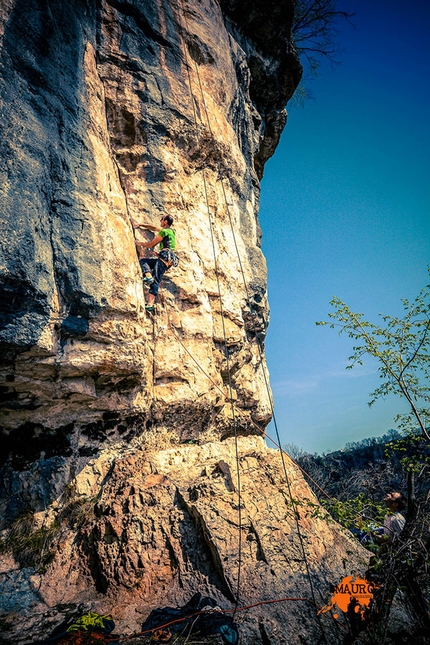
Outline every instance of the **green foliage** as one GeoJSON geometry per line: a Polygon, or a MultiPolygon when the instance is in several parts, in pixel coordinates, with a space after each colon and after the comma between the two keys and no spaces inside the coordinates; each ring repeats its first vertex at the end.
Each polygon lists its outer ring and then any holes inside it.
{"type": "Polygon", "coordinates": [[[302,513],[307,517],[322,519],[329,522],[331,521],[331,516],[319,503],[307,498],[297,498],[291,497],[286,503],[287,508],[292,509],[294,513],[299,519],[302,513]]]}
{"type": "Polygon", "coordinates": [[[380,526],[383,522],[386,511],[385,506],[381,503],[375,502],[364,495],[364,493],[360,493],[356,498],[346,501],[341,501],[335,498],[322,500],[321,502],[324,507],[337,522],[348,529],[354,527],[366,532],[374,531],[375,525],[380,526]]]}
{"type": "Polygon", "coordinates": [[[312,93],[302,80],[297,87],[289,103],[289,107],[298,108],[298,107],[303,108],[308,101],[313,99],[312,93]]]}
{"type": "Polygon", "coordinates": [[[430,467],[430,448],[426,439],[420,432],[414,431],[410,431],[402,435],[396,439],[388,443],[385,448],[385,453],[388,458],[398,457],[403,468],[407,472],[412,472],[420,476],[430,467]]]}
{"type": "MultiPolygon", "coordinates": [[[[428,567],[430,548],[430,523],[428,477],[419,477],[427,473],[430,462],[430,388],[428,379],[430,374],[430,285],[426,285],[413,302],[403,299],[403,317],[380,315],[382,322],[378,325],[365,320],[363,314],[352,312],[348,306],[337,297],[330,302],[335,311],[329,314],[331,321],[316,323],[336,328],[354,341],[353,352],[349,359],[348,370],[362,363],[366,355],[377,359],[381,384],[371,395],[370,405],[390,394],[395,394],[406,400],[409,406],[409,411],[396,417],[400,432],[397,436],[393,435],[385,447],[386,470],[390,477],[389,469],[398,464],[407,472],[408,488],[408,510],[405,527],[398,538],[381,546],[368,573],[382,591],[375,598],[375,602],[371,609],[371,621],[363,641],[371,643],[381,642],[380,635],[384,635],[392,600],[398,588],[402,590],[408,611],[412,612],[416,626],[413,642],[428,642],[420,639],[422,635],[430,633],[430,619],[428,577],[428,567]],[[422,479],[417,491],[416,481],[422,479]]],[[[351,526],[350,522],[357,509],[357,503],[351,508],[351,502],[343,503],[334,500],[324,504],[341,524],[351,526]]],[[[364,523],[358,527],[362,530],[368,529],[364,523]]],[[[383,474],[383,470],[378,469],[377,474],[383,474]]],[[[361,498],[360,505],[367,500],[361,498]]]]}
{"type": "Polygon", "coordinates": [[[356,343],[353,347],[353,353],[349,358],[347,369],[351,369],[356,365],[361,365],[366,354],[376,358],[379,364],[378,372],[383,383],[371,394],[370,407],[377,400],[391,394],[399,395],[408,402],[410,410],[405,414],[399,414],[395,419],[401,430],[412,433],[419,427],[423,437],[430,442],[428,427],[430,420],[430,388],[429,384],[430,368],[430,285],[426,285],[413,302],[403,299],[404,316],[400,318],[387,315],[380,315],[384,324],[378,325],[366,321],[363,314],[352,312],[348,306],[335,296],[330,302],[335,311],[328,316],[337,322],[323,321],[315,324],[320,325],[328,325],[339,330],[339,335],[344,333],[356,343]]]}

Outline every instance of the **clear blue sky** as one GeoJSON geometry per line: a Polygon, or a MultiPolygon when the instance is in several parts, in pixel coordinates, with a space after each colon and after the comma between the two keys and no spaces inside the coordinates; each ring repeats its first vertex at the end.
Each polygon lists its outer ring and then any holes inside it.
{"type": "MultiPolygon", "coordinates": [[[[428,281],[427,267],[430,263],[430,3],[426,0],[398,3],[379,0],[345,0],[338,7],[355,12],[355,29],[345,22],[339,33],[343,64],[335,70],[323,64],[318,79],[308,83],[314,98],[303,107],[288,107],[289,119],[274,157],[267,163],[262,183],[260,218],[263,231],[263,250],[268,261],[271,322],[265,346],[282,445],[292,443],[312,453],[339,449],[347,442],[380,435],[394,426],[393,418],[402,406],[398,397],[368,407],[369,393],[378,385],[377,364],[370,357],[361,369],[345,370],[352,342],[333,331],[314,324],[328,317],[330,299],[335,295],[377,323],[378,313],[401,314],[401,297],[413,299],[428,281]]],[[[271,425],[268,433],[275,436],[271,425]]]]}

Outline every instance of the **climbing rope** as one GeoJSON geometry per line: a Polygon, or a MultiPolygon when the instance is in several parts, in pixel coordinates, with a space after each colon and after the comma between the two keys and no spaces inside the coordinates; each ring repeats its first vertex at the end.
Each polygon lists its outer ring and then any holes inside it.
{"type": "MultiPolygon", "coordinates": [[[[239,459],[237,443],[237,434],[229,359],[221,295],[213,229],[209,203],[205,169],[203,168],[203,181],[208,213],[215,265],[215,271],[220,302],[228,377],[228,381],[236,442],[236,454],[238,479],[240,483],[239,466],[239,459]]],[[[218,163],[218,171],[235,247],[244,284],[248,303],[250,307],[249,293],[245,277],[232,221],[226,193],[220,170],[219,160],[216,156],[218,163]]],[[[306,572],[313,600],[316,607],[316,600],[308,560],[300,527],[298,514],[296,510],[293,514],[306,572]]],[[[280,446],[280,438],[269,387],[265,371],[262,352],[253,316],[251,316],[254,326],[254,331],[257,342],[266,390],[268,395],[278,443],[280,446]]],[[[213,141],[215,141],[204,95],[201,79],[197,63],[195,61],[194,66],[208,129],[213,141]]],[[[280,454],[289,497],[294,506],[290,480],[288,475],[283,453],[281,449],[280,454]]],[[[192,90],[190,68],[186,49],[184,45],[185,60],[189,82],[189,89],[193,105],[193,111],[195,117],[194,96],[192,90]]],[[[179,0],[187,31],[189,31],[182,0],[179,0]]],[[[179,22],[182,40],[185,44],[182,21],[179,13],[179,22]]],[[[239,551],[239,561],[238,582],[240,577],[241,551],[239,551]]],[[[239,524],[241,527],[241,504],[239,500],[239,524]]],[[[195,121],[197,142],[199,143],[197,121],[195,121]]],[[[241,549],[241,535],[239,541],[239,549],[241,549]]],[[[238,587],[237,599],[239,596],[239,585],[238,587]]],[[[324,641],[325,636],[323,632],[324,641]]]]}
{"type": "MultiPolygon", "coordinates": [[[[238,524],[239,528],[238,541],[238,561],[237,588],[235,602],[237,608],[240,597],[240,591],[242,556],[242,503],[240,470],[237,425],[233,395],[230,360],[227,341],[227,337],[222,299],[215,239],[208,193],[208,189],[205,169],[203,166],[202,173],[203,185],[211,239],[217,288],[219,299],[222,328],[224,344],[224,352],[226,363],[232,416],[234,439],[235,437],[235,449],[237,480],[238,506],[238,524]]],[[[191,69],[187,52],[181,15],[184,18],[185,26],[188,32],[188,25],[185,11],[182,0],[179,0],[178,22],[182,41],[188,80],[188,87],[192,104],[196,138],[196,141],[199,146],[200,142],[195,104],[195,100],[192,88],[191,69]]],[[[195,62],[195,69],[199,83],[202,101],[207,115],[207,111],[204,96],[197,64],[195,62]]]]}
{"type": "Polygon", "coordinates": [[[244,606],[238,607],[238,606],[233,609],[227,609],[215,608],[211,611],[205,610],[201,610],[166,623],[137,633],[122,637],[107,637],[105,640],[106,643],[115,642],[122,642],[147,635],[148,635],[162,629],[165,629],[174,624],[177,624],[192,619],[201,615],[209,615],[215,611],[218,614],[224,614],[241,612],[262,605],[275,604],[283,602],[303,602],[312,603],[312,601],[307,598],[299,597],[285,597],[285,598],[266,600],[244,606]]]}
{"type": "MultiPolygon", "coordinates": [[[[310,480],[327,499],[331,499],[331,497],[312,477],[304,468],[267,433],[267,431],[257,424],[251,417],[247,417],[246,421],[251,423],[259,430],[262,437],[267,439],[270,441],[292,461],[300,470],[307,479],[310,480]]],[[[176,339],[188,355],[203,374],[222,395],[227,400],[226,394],[204,369],[188,349],[179,336],[177,332],[177,328],[172,324],[169,312],[167,310],[168,322],[169,326],[173,333],[176,339]]],[[[245,414],[240,408],[237,409],[240,413],[245,414]]]]}
{"type": "MultiPolygon", "coordinates": [[[[236,452],[238,502],[239,545],[238,562],[237,587],[234,612],[238,609],[240,594],[240,581],[242,558],[242,518],[241,485],[236,414],[234,403],[230,361],[220,283],[214,231],[207,187],[206,171],[203,166],[202,172],[204,196],[206,203],[214,260],[214,264],[220,307],[224,344],[224,350],[227,369],[229,396],[226,400],[230,402],[231,406],[236,452]]],[[[280,438],[266,373],[264,369],[264,358],[258,331],[255,325],[254,315],[252,315],[251,301],[235,234],[227,197],[223,180],[221,176],[219,160],[218,158],[218,172],[229,221],[246,295],[248,305],[251,311],[251,319],[257,344],[263,376],[273,418],[278,444],[268,437],[279,449],[289,497],[294,506],[291,487],[284,458],[284,452],[280,445],[280,438]]],[[[197,145],[200,141],[196,110],[196,104],[192,88],[191,69],[188,58],[181,15],[183,15],[187,31],[189,31],[183,1],[179,0],[178,23],[184,50],[184,54],[193,113],[197,145]]],[[[299,522],[298,511],[293,511],[296,527],[314,606],[316,607],[316,601],[306,552],[299,522]]],[[[195,70],[208,129],[214,142],[214,138],[197,63],[195,62],[195,70]]],[[[264,329],[267,329],[267,324],[263,316],[264,329]]],[[[327,642],[321,625],[323,640],[327,642]]],[[[215,386],[225,395],[219,387],[210,379],[215,386]]],[[[185,348],[187,352],[196,363],[189,351],[185,348]]],[[[264,432],[260,427],[260,432],[264,436],[264,432]]]]}

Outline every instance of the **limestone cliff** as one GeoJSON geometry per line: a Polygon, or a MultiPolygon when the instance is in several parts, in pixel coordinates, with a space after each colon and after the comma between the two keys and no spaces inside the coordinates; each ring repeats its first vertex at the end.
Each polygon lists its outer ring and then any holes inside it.
{"type": "Polygon", "coordinates": [[[1,255],[0,266],[1,431],[2,435],[0,500],[3,522],[2,601],[6,642],[21,642],[46,635],[65,613],[84,607],[113,613],[123,633],[134,632],[153,606],[184,603],[195,590],[213,595],[223,607],[288,596],[306,596],[307,602],[263,606],[241,620],[243,643],[319,643],[322,628],[308,597],[314,587],[323,603],[330,583],[342,576],[346,552],[360,556],[339,529],[312,515],[314,499],[296,470],[286,457],[292,494],[279,458],[257,437],[270,419],[271,407],[263,345],[268,319],[265,261],[261,251],[258,220],[259,184],[265,161],[274,151],[286,121],[285,106],[300,78],[301,68],[291,41],[292,1],[226,0],[6,0],[0,8],[1,255]],[[147,239],[138,224],[156,224],[163,213],[174,215],[181,264],[167,273],[153,317],[145,315],[143,283],[134,240],[147,239]],[[305,505],[303,512],[293,513],[291,495],[305,505]]]}

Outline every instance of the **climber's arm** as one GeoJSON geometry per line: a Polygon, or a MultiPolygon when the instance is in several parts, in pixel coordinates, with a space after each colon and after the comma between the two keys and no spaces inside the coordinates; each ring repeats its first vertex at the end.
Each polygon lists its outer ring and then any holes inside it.
{"type": "Polygon", "coordinates": [[[152,241],[148,242],[142,242],[136,241],[136,246],[139,248],[153,248],[163,240],[162,236],[158,235],[154,237],[152,241]]]}
{"type": "Polygon", "coordinates": [[[154,232],[158,232],[160,226],[156,226],[148,224],[135,224],[133,221],[133,225],[135,229],[139,229],[148,230],[154,232]]]}

